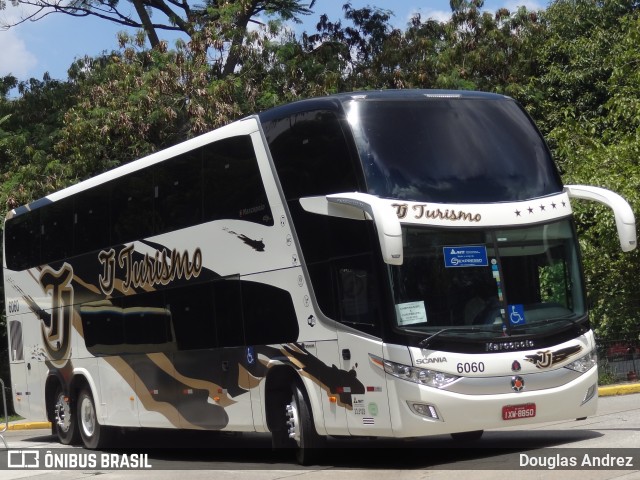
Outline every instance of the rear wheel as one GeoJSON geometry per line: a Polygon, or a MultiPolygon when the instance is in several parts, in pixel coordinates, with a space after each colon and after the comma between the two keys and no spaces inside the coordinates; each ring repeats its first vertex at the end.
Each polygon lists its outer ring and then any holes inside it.
{"type": "Polygon", "coordinates": [[[60,442],[65,445],[71,445],[79,442],[78,422],[72,407],[72,400],[70,396],[64,393],[61,387],[57,389],[55,397],[55,403],[53,407],[53,428],[60,442]]]}
{"type": "Polygon", "coordinates": [[[98,423],[97,414],[94,401],[91,392],[87,389],[83,389],[78,397],[77,414],[79,432],[85,447],[89,449],[95,449],[103,447],[107,444],[109,436],[109,430],[98,423]]]}
{"type": "Polygon", "coordinates": [[[296,458],[301,465],[308,465],[317,461],[322,454],[326,439],[316,432],[309,404],[300,388],[297,385],[293,387],[290,401],[286,406],[286,421],[288,437],[295,442],[296,458]]]}

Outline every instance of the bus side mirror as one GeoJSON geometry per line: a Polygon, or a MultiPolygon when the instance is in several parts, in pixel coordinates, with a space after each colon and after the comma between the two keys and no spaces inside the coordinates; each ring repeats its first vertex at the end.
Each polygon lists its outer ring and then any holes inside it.
{"type": "Polygon", "coordinates": [[[618,194],[606,189],[598,187],[579,185],[566,185],[565,190],[571,198],[592,200],[607,205],[613,210],[620,243],[622,250],[626,252],[634,250],[637,245],[635,218],[633,211],[627,201],[618,194]]]}
{"type": "Polygon", "coordinates": [[[327,196],[300,198],[300,203],[304,210],[311,213],[358,220],[371,220],[375,223],[384,263],[392,265],[402,265],[403,259],[402,233],[399,220],[394,209],[379,198],[369,194],[354,192],[327,195],[327,196]]]}

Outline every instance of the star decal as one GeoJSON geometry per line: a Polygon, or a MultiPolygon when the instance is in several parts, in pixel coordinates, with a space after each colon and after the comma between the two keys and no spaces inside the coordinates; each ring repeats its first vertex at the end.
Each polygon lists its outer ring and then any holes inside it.
{"type": "MultiPolygon", "coordinates": [[[[552,210],[557,210],[561,207],[566,208],[570,208],[568,203],[562,199],[559,204],[552,200],[549,204],[543,203],[539,204],[537,207],[531,206],[526,206],[526,211],[528,211],[529,215],[536,215],[539,213],[544,212],[545,215],[552,210]]],[[[516,217],[521,217],[524,211],[517,208],[513,211],[516,217]]],[[[548,215],[554,215],[549,213],[548,215]]]]}

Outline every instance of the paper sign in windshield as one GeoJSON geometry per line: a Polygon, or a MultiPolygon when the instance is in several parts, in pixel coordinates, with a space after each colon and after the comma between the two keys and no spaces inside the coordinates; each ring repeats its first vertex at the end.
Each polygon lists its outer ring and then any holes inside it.
{"type": "Polygon", "coordinates": [[[446,268],[459,267],[471,267],[488,266],[488,260],[486,246],[449,246],[447,247],[443,247],[444,259],[446,268]]]}
{"type": "Polygon", "coordinates": [[[412,325],[427,322],[427,316],[425,308],[424,301],[419,301],[415,302],[409,302],[396,305],[398,324],[400,326],[412,325]]]}

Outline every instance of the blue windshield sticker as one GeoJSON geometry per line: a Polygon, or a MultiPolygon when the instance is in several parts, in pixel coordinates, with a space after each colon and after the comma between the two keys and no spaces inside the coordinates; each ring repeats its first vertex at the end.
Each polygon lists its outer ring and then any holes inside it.
{"type": "Polygon", "coordinates": [[[511,325],[522,325],[526,323],[525,319],[524,306],[521,304],[512,304],[508,306],[509,312],[509,319],[511,325]]]}
{"type": "Polygon", "coordinates": [[[488,266],[487,250],[485,246],[449,246],[443,247],[444,259],[446,268],[459,267],[471,267],[488,266]]]}

